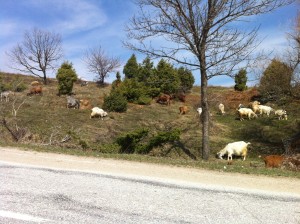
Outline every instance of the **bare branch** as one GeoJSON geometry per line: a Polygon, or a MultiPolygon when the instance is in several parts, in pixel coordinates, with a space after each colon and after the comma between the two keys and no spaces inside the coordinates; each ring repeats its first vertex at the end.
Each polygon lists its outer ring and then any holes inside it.
{"type": "Polygon", "coordinates": [[[17,115],[17,113],[22,105],[24,104],[26,100],[25,99],[21,102],[17,108],[16,107],[15,105],[17,98],[15,98],[12,104],[12,114],[15,118],[17,115]]]}
{"type": "Polygon", "coordinates": [[[170,59],[178,63],[194,67],[194,69],[201,69],[200,55],[205,53],[205,67],[208,79],[219,74],[232,76],[232,69],[234,69],[242,64],[249,63],[253,58],[254,49],[261,43],[256,40],[257,36],[258,26],[244,32],[240,27],[242,22],[246,22],[247,17],[266,13],[293,2],[293,0],[265,0],[261,1],[249,0],[243,0],[239,1],[235,0],[226,1],[220,0],[209,1],[189,0],[136,0],[140,8],[139,13],[132,18],[126,29],[129,40],[122,43],[130,49],[144,53],[152,57],[161,57],[170,59]],[[154,38],[158,38],[160,43],[155,43],[154,38]]]}
{"type": "Polygon", "coordinates": [[[98,75],[98,80],[100,84],[104,84],[104,79],[108,77],[109,73],[113,72],[118,68],[120,67],[120,62],[119,58],[113,57],[108,56],[101,47],[101,46],[95,48],[91,48],[85,52],[84,58],[83,61],[85,62],[89,72],[94,73],[98,75]]]}
{"type": "Polygon", "coordinates": [[[35,28],[34,29],[25,31],[24,36],[23,42],[19,43],[8,52],[6,52],[10,59],[12,64],[11,65],[12,68],[19,71],[32,74],[33,75],[42,78],[45,84],[47,83],[47,71],[56,68],[56,62],[62,58],[62,46],[61,35],[57,34],[35,28]]]}

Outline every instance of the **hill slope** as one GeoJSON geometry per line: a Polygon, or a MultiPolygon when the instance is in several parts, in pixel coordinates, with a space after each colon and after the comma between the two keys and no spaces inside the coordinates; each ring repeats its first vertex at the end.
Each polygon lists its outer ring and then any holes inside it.
{"type": "MultiPolygon", "coordinates": [[[[146,106],[130,104],[126,113],[109,112],[109,116],[103,120],[95,118],[89,119],[91,110],[84,110],[66,109],[66,96],[57,97],[57,80],[51,80],[50,84],[43,87],[43,96],[26,96],[31,83],[36,77],[1,73],[2,82],[9,83],[16,83],[21,82],[28,88],[22,92],[16,93],[10,102],[0,102],[1,115],[8,121],[11,128],[22,128],[27,133],[20,143],[40,145],[48,145],[84,151],[96,151],[100,153],[118,153],[119,147],[114,143],[117,136],[142,128],[147,128],[152,136],[161,131],[173,130],[177,128],[182,131],[180,138],[183,147],[174,147],[167,145],[154,149],[149,153],[153,156],[187,159],[200,158],[201,146],[201,123],[196,111],[200,104],[200,88],[195,86],[188,95],[185,103],[173,100],[170,106],[157,104],[154,99],[152,104],[146,106]],[[180,115],[178,107],[183,105],[188,106],[189,112],[185,115],[180,115]],[[17,109],[20,105],[16,118],[11,113],[13,108],[17,109]],[[71,136],[70,141],[62,142],[67,136],[71,136]]],[[[288,112],[290,118],[286,121],[279,121],[273,115],[269,118],[263,117],[250,121],[246,120],[242,122],[236,119],[236,108],[241,103],[248,105],[252,96],[259,94],[255,89],[250,89],[244,92],[236,92],[232,88],[218,87],[209,87],[209,101],[211,109],[211,118],[210,143],[212,156],[229,142],[243,140],[252,142],[250,157],[267,154],[284,153],[281,143],[282,139],[290,136],[297,131],[297,112],[300,108],[299,102],[294,101],[287,105],[282,105],[288,112]],[[219,114],[217,107],[222,102],[225,106],[226,114],[223,116],[219,114]]],[[[92,105],[102,107],[104,96],[110,92],[110,85],[100,89],[96,84],[91,82],[88,86],[81,86],[75,83],[74,90],[76,99],[88,99],[92,105]]],[[[12,142],[11,134],[2,125],[0,137],[7,145],[12,142]]],[[[271,106],[277,109],[279,106],[272,104],[271,106]]]]}

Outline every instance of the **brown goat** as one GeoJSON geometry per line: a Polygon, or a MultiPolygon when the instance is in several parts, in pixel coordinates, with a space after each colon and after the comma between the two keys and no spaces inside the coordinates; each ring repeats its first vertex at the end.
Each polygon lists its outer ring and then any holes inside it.
{"type": "Polygon", "coordinates": [[[186,102],[186,95],[183,93],[179,94],[177,95],[179,96],[177,96],[180,101],[184,103],[186,102]]]}
{"type": "Polygon", "coordinates": [[[187,113],[188,109],[188,107],[186,106],[180,106],[179,109],[180,113],[178,113],[182,115],[187,113]]]}
{"type": "Polygon", "coordinates": [[[35,86],[40,85],[39,81],[33,81],[32,83],[31,81],[31,86],[35,86]]]}
{"type": "Polygon", "coordinates": [[[85,99],[81,99],[80,102],[80,108],[78,109],[92,109],[92,105],[90,104],[89,100],[85,99]]]}
{"type": "Polygon", "coordinates": [[[171,96],[166,94],[162,94],[164,95],[161,95],[157,98],[156,102],[161,104],[165,104],[170,105],[171,96]]]}
{"type": "Polygon", "coordinates": [[[284,156],[276,155],[268,155],[270,156],[266,156],[264,159],[265,165],[265,167],[270,168],[279,167],[281,166],[284,159],[284,156]]]}
{"type": "Polygon", "coordinates": [[[29,92],[30,93],[27,93],[28,96],[33,95],[42,95],[42,87],[40,86],[33,86],[33,88],[32,86],[29,92]]]}

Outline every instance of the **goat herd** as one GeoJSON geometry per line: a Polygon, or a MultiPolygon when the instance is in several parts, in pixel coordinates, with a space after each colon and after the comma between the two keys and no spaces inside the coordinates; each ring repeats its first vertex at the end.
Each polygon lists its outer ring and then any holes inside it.
{"type": "MultiPolygon", "coordinates": [[[[241,122],[245,117],[250,120],[259,116],[266,115],[268,118],[272,112],[280,120],[287,120],[287,112],[283,109],[279,109],[275,110],[269,106],[261,105],[259,101],[255,101],[250,103],[248,107],[240,104],[237,109],[237,113],[241,122]]],[[[251,142],[237,141],[238,142],[229,143],[221,150],[217,154],[218,158],[222,159],[225,154],[227,155],[227,160],[232,160],[233,155],[237,156],[241,156],[244,161],[247,155],[247,147],[251,142]]],[[[67,96],[67,103],[66,107],[69,108],[79,109],[82,106],[88,108],[92,110],[90,118],[96,117],[100,117],[102,119],[108,115],[106,111],[98,107],[92,107],[87,100],[79,100],[71,96],[67,96]]],[[[33,81],[31,84],[31,88],[27,94],[28,96],[33,95],[42,95],[43,91],[41,86],[38,81],[33,81]]],[[[276,165],[282,161],[282,156],[271,155],[264,158],[265,163],[267,167],[273,167],[274,160],[276,165]]],[[[170,102],[172,98],[170,95],[164,94],[157,98],[156,102],[158,103],[170,105],[170,102]]],[[[1,101],[9,102],[9,95],[14,95],[14,92],[10,91],[1,92],[1,101]]],[[[179,114],[182,115],[186,114],[188,110],[188,106],[180,106],[179,109],[179,114]]],[[[225,115],[225,106],[221,102],[218,106],[219,111],[221,115],[225,115]]],[[[181,95],[178,97],[180,101],[185,102],[185,95],[181,95]]],[[[201,117],[202,109],[201,107],[197,109],[197,114],[201,117]]]]}
{"type": "MultiPolygon", "coordinates": [[[[75,98],[72,96],[67,96],[67,102],[66,107],[69,108],[79,109],[80,107],[83,109],[85,109],[90,108],[90,104],[88,100],[79,100],[75,98]],[[82,103],[82,108],[81,106],[82,103]]],[[[27,92],[27,96],[36,95],[43,95],[43,91],[42,87],[38,81],[35,81],[31,82],[31,89],[30,87],[28,94],[27,92]]],[[[106,112],[102,109],[98,107],[94,107],[93,109],[92,107],[92,114],[91,112],[90,118],[96,117],[100,117],[103,120],[104,117],[107,116],[107,112],[106,112]]],[[[9,102],[10,98],[8,97],[11,95],[15,95],[15,93],[11,91],[4,91],[0,93],[1,101],[9,102]]],[[[87,82],[85,82],[85,85],[87,85],[87,82]]],[[[85,86],[82,84],[81,82],[81,86],[85,86]]]]}
{"type": "MultiPolygon", "coordinates": [[[[279,109],[275,110],[269,106],[264,105],[260,105],[260,102],[256,101],[252,101],[254,102],[250,102],[248,107],[243,106],[245,105],[240,104],[237,109],[237,113],[240,121],[244,120],[244,117],[246,117],[250,120],[253,118],[257,118],[258,116],[262,116],[266,115],[268,118],[274,111],[274,115],[280,120],[287,120],[287,112],[283,109],[279,109]]],[[[236,142],[228,143],[224,148],[217,153],[217,157],[221,160],[226,153],[227,157],[228,163],[232,164],[232,159],[233,155],[242,157],[243,160],[245,160],[248,152],[247,146],[251,144],[250,142],[238,141],[236,142]]],[[[269,155],[264,157],[265,167],[279,167],[284,160],[284,156],[278,155],[269,155]]],[[[225,115],[225,106],[221,102],[218,106],[219,112],[221,115],[225,115]]],[[[182,106],[178,108],[182,115],[186,113],[188,109],[186,106],[182,106]]],[[[202,107],[197,108],[197,112],[201,117],[202,112],[202,107]]]]}

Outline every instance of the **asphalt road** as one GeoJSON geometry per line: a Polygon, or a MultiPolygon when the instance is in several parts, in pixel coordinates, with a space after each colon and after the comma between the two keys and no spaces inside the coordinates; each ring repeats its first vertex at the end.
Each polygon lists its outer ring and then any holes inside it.
{"type": "Polygon", "coordinates": [[[226,224],[247,223],[279,224],[283,223],[300,224],[300,197],[296,195],[263,192],[252,190],[245,190],[223,187],[212,187],[194,183],[175,181],[168,181],[147,177],[129,176],[113,174],[95,173],[21,165],[8,162],[0,162],[0,223],[114,223],[203,223],[207,224],[214,223],[226,224]]]}

